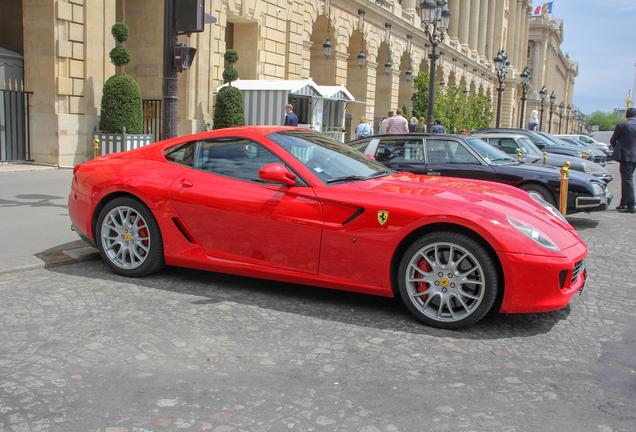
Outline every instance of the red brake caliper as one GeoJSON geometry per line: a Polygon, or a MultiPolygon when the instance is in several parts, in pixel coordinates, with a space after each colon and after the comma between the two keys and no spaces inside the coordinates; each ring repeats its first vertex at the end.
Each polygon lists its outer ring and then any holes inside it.
{"type": "MultiPolygon", "coordinates": [[[[139,231],[139,235],[142,237],[148,237],[149,233],[147,228],[144,223],[139,231]]],[[[148,240],[145,240],[142,243],[144,244],[147,248],[149,243],[148,240]]],[[[142,221],[141,223],[143,223],[142,221]]]]}
{"type": "MultiPolygon", "coordinates": [[[[430,272],[431,270],[429,263],[424,259],[423,259],[418,263],[417,267],[425,272],[430,272]]],[[[417,291],[420,293],[425,291],[429,288],[428,287],[427,283],[423,282],[419,282],[418,285],[417,291]]],[[[428,296],[429,295],[425,295],[421,296],[422,301],[426,301],[428,296]]],[[[422,277],[423,279],[423,275],[420,274],[417,278],[422,277]]]]}

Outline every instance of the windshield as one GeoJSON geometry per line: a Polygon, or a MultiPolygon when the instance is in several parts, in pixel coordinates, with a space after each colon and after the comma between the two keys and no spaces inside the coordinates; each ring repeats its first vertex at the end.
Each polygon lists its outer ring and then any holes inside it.
{"type": "Polygon", "coordinates": [[[359,180],[396,173],[389,170],[383,165],[358,151],[339,142],[327,136],[314,131],[306,130],[283,131],[267,135],[268,138],[278,144],[317,176],[325,184],[359,180]]]}
{"type": "Polygon", "coordinates": [[[471,138],[466,140],[471,147],[490,165],[500,165],[513,164],[517,162],[514,158],[512,158],[502,151],[493,147],[481,139],[475,138],[471,138]]]}
{"type": "Polygon", "coordinates": [[[539,134],[544,137],[548,140],[558,145],[567,145],[567,143],[552,135],[548,133],[544,132],[536,132],[539,134]]]}

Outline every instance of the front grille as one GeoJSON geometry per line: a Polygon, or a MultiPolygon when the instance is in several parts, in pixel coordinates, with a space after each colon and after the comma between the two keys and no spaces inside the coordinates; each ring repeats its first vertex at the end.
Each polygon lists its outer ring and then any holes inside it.
{"type": "Polygon", "coordinates": [[[584,260],[577,262],[575,265],[572,276],[572,283],[575,283],[579,275],[584,268],[584,260]]]}

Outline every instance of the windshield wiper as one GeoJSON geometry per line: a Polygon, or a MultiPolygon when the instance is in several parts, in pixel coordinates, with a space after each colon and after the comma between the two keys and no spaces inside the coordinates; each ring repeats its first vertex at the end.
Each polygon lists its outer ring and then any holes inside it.
{"type": "Polygon", "coordinates": [[[363,180],[367,179],[368,177],[356,175],[348,175],[346,176],[337,177],[329,179],[328,179],[326,183],[328,184],[336,182],[344,181],[348,181],[363,180]]]}
{"type": "Polygon", "coordinates": [[[397,172],[393,170],[388,170],[384,169],[386,170],[380,170],[373,173],[366,177],[366,179],[370,179],[384,176],[389,175],[395,174],[397,172]]]}

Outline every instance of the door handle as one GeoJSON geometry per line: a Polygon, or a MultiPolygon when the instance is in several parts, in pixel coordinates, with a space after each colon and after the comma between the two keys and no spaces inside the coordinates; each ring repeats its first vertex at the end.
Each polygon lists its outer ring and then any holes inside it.
{"type": "Polygon", "coordinates": [[[188,180],[184,179],[182,181],[181,179],[180,186],[183,188],[189,188],[193,186],[193,183],[188,180]]]}
{"type": "Polygon", "coordinates": [[[438,172],[433,171],[429,171],[428,170],[427,175],[439,176],[442,175],[438,172]]]}

